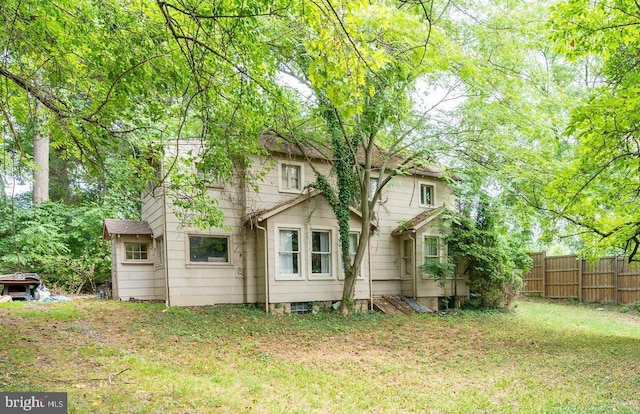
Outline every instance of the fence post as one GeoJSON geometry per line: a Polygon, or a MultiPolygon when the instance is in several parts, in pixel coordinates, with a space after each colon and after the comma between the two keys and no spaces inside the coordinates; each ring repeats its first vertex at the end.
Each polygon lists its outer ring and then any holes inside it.
{"type": "Polygon", "coordinates": [[[583,275],[584,259],[576,256],[578,260],[578,299],[581,303],[583,300],[583,275]]]}
{"type": "Polygon", "coordinates": [[[615,303],[619,305],[619,280],[618,282],[619,276],[619,258],[616,254],[615,258],[614,275],[615,296],[615,303]]]}
{"type": "Polygon", "coordinates": [[[546,251],[543,251],[542,254],[542,297],[545,298],[546,296],[546,284],[547,274],[546,267],[547,269],[546,262],[546,251]]]}

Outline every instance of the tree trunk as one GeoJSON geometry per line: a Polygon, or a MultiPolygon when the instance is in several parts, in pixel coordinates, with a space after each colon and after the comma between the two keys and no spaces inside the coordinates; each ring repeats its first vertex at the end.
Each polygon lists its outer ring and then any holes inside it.
{"type": "MultiPolygon", "coordinates": [[[[32,195],[34,205],[39,205],[49,200],[49,139],[48,135],[42,133],[40,125],[38,124],[35,129],[33,141],[33,154],[35,166],[33,173],[33,191],[32,195]]],[[[35,117],[38,118],[40,114],[42,105],[39,101],[36,101],[35,110],[35,117]]],[[[39,118],[35,121],[39,124],[39,118]]]]}

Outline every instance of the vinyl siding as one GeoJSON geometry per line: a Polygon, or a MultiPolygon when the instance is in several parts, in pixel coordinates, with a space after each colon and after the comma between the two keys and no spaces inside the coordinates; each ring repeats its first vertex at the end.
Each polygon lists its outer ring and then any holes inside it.
{"type": "Polygon", "coordinates": [[[143,300],[159,300],[164,299],[165,293],[163,277],[159,277],[154,270],[153,258],[155,253],[151,237],[119,236],[115,235],[112,242],[116,250],[116,259],[111,265],[115,267],[116,281],[115,288],[113,294],[115,298],[122,300],[138,299],[143,300]],[[124,242],[142,243],[149,243],[149,248],[148,252],[150,261],[137,263],[123,260],[125,256],[124,242]]]}
{"type": "MultiPolygon", "coordinates": [[[[342,297],[343,281],[340,276],[341,272],[339,265],[338,228],[332,211],[323,196],[317,196],[268,219],[266,225],[269,241],[269,303],[278,303],[318,301],[333,301],[338,300],[342,297]],[[285,280],[277,277],[279,256],[278,251],[278,229],[283,228],[295,228],[300,228],[300,255],[299,264],[300,278],[295,280],[285,280]],[[331,232],[331,279],[321,279],[315,278],[310,269],[310,234],[315,229],[331,232]]],[[[355,299],[368,299],[370,295],[368,280],[366,276],[356,281],[355,299]]],[[[360,227],[359,218],[352,215],[350,227],[355,230],[360,227]]],[[[368,263],[364,260],[362,274],[367,275],[368,269],[368,263]]]]}
{"type": "MultiPolygon", "coordinates": [[[[161,188],[143,196],[143,219],[149,222],[155,237],[163,234],[166,249],[165,266],[156,267],[153,279],[166,281],[168,274],[169,303],[174,306],[228,303],[265,303],[336,300],[341,297],[343,282],[338,276],[338,236],[336,218],[322,196],[315,197],[268,218],[261,223],[267,230],[267,240],[263,231],[255,227],[245,227],[245,219],[256,212],[263,212],[295,198],[300,194],[279,191],[279,161],[303,164],[302,188],[316,181],[312,168],[301,158],[273,154],[267,158],[254,156],[246,176],[257,177],[244,186],[243,171],[222,189],[212,188],[208,191],[218,202],[225,215],[225,224],[229,229],[211,229],[203,231],[181,227],[170,204],[166,205],[161,188]],[[309,248],[310,232],[315,225],[332,231],[333,278],[328,280],[311,278],[307,254],[301,257],[302,280],[284,280],[275,277],[277,255],[276,228],[287,225],[300,226],[304,233],[305,253],[309,248]],[[229,252],[230,264],[188,264],[188,234],[226,235],[230,237],[229,252]],[[268,276],[269,288],[264,282],[268,276]]],[[[373,296],[413,293],[413,279],[402,279],[401,239],[390,234],[401,222],[412,218],[426,209],[420,205],[420,183],[432,185],[434,189],[433,206],[452,205],[455,199],[444,181],[432,177],[401,176],[395,178],[383,190],[382,201],[375,206],[378,227],[372,235],[368,253],[364,259],[361,279],[356,283],[356,299],[368,299],[370,295],[368,277],[373,277],[373,296]]],[[[441,296],[443,292],[432,280],[425,281],[418,275],[419,295],[441,296]]],[[[313,166],[324,173],[330,173],[330,165],[318,161],[313,166]]],[[[351,226],[359,232],[361,219],[353,214],[351,226]]],[[[419,250],[416,255],[416,267],[422,263],[421,242],[419,237],[419,250]]],[[[437,223],[426,225],[423,231],[429,228],[437,234],[437,223]]],[[[154,296],[162,285],[158,282],[153,287],[154,296]]]]}

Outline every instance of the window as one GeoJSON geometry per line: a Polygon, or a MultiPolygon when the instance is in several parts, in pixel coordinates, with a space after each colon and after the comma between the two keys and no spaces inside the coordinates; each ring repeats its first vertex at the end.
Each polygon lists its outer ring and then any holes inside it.
{"type": "Polygon", "coordinates": [[[370,178],[370,186],[369,190],[370,190],[369,196],[369,200],[372,200],[375,193],[378,188],[379,184],[379,178],[372,178],[374,177],[370,178]]]}
{"type": "Polygon", "coordinates": [[[304,302],[300,302],[296,303],[291,303],[290,306],[290,313],[293,314],[305,314],[311,312],[312,310],[310,303],[304,302]]]}
{"type": "Polygon", "coordinates": [[[311,266],[311,274],[323,274],[327,275],[331,273],[331,250],[330,246],[331,242],[330,231],[312,231],[311,266]]]}
{"type": "Polygon", "coordinates": [[[229,237],[225,236],[203,236],[189,235],[189,261],[192,263],[229,263],[229,237]]]}
{"type": "Polygon", "coordinates": [[[413,272],[413,240],[408,239],[403,241],[403,258],[404,276],[412,276],[413,272]]]}
{"type": "Polygon", "coordinates": [[[136,243],[125,243],[125,259],[135,261],[144,261],[148,260],[148,244],[136,243]]]}
{"type": "Polygon", "coordinates": [[[284,163],[284,162],[280,164],[279,174],[280,176],[280,181],[279,185],[280,191],[289,192],[301,192],[303,185],[303,168],[302,164],[296,163],[284,163]]]}
{"type": "Polygon", "coordinates": [[[352,232],[350,233],[349,234],[349,258],[352,264],[354,262],[358,246],[359,238],[359,233],[352,232]]]}
{"type": "Polygon", "coordinates": [[[434,188],[432,185],[422,184],[420,186],[420,205],[423,206],[433,206],[434,204],[434,188]]]}
{"type": "MultiPolygon", "coordinates": [[[[424,264],[426,269],[438,263],[439,261],[439,244],[438,237],[424,237],[424,264]]],[[[429,273],[428,269],[426,273],[429,273]]]]}
{"type": "MultiPolygon", "coordinates": [[[[349,232],[349,259],[352,265],[353,264],[356,254],[358,248],[360,233],[358,232],[349,232]]],[[[343,280],[344,278],[344,267],[341,259],[340,264],[340,279],[343,280]]],[[[359,273],[356,275],[357,279],[363,279],[363,272],[361,266],[359,273]]]]}
{"type": "Polygon", "coordinates": [[[212,170],[203,163],[199,162],[200,163],[196,163],[196,175],[198,179],[204,181],[205,185],[212,187],[224,187],[223,183],[218,174],[213,170],[212,170]]]}
{"type": "Polygon", "coordinates": [[[165,256],[164,245],[164,241],[162,237],[160,237],[156,239],[156,256],[157,262],[156,264],[160,266],[165,264],[165,256]]]}
{"type": "Polygon", "coordinates": [[[279,275],[299,275],[300,243],[300,231],[296,229],[279,229],[279,275]]]}

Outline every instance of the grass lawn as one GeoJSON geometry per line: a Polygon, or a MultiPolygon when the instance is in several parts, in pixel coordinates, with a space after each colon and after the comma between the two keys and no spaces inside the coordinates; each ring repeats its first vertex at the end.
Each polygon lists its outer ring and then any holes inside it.
{"type": "Polygon", "coordinates": [[[631,413],[640,411],[640,313],[611,306],[603,307],[524,301],[518,302],[514,313],[461,312],[446,316],[418,315],[407,317],[367,314],[345,319],[333,314],[274,317],[252,307],[165,308],[162,304],[127,303],[78,297],[68,303],[0,303],[0,389],[7,391],[68,391],[70,413],[237,413],[252,412],[275,413],[523,413],[631,413]]]}

